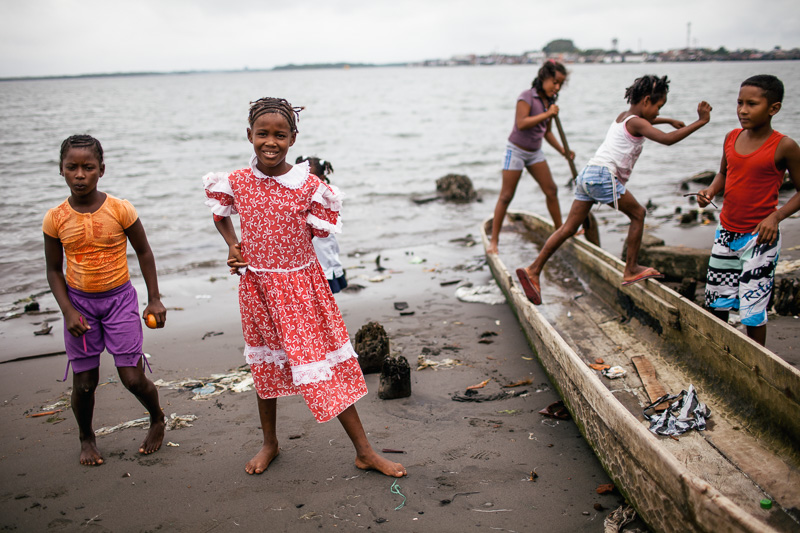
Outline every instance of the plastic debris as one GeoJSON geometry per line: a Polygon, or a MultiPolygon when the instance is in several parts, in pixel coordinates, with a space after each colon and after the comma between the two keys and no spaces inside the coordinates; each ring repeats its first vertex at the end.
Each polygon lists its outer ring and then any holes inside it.
{"type": "Polygon", "coordinates": [[[562,400],[559,400],[538,411],[540,414],[549,418],[553,418],[563,420],[567,420],[570,418],[570,414],[562,400]]]}
{"type": "Polygon", "coordinates": [[[480,389],[486,386],[490,381],[490,379],[486,379],[480,383],[466,387],[466,390],[473,390],[480,389]]]}
{"type": "Polygon", "coordinates": [[[613,491],[615,487],[613,483],[610,483],[606,484],[602,484],[597,487],[596,492],[599,494],[604,494],[609,493],[613,491]]]}
{"type": "Polygon", "coordinates": [[[420,264],[426,262],[426,259],[422,258],[418,256],[413,256],[409,261],[410,264],[420,264]]]}
{"type": "Polygon", "coordinates": [[[422,370],[426,368],[431,368],[435,369],[442,368],[446,368],[454,366],[461,365],[461,363],[458,359],[447,358],[440,361],[437,361],[425,358],[423,355],[419,355],[417,360],[418,366],[416,370],[422,370]]]}
{"type": "Polygon", "coordinates": [[[458,300],[469,303],[483,303],[493,305],[502,304],[506,302],[505,296],[496,284],[473,287],[462,286],[458,288],[455,293],[458,300]]]}
{"type": "Polygon", "coordinates": [[[463,395],[455,394],[450,398],[454,401],[465,402],[482,402],[499,400],[523,395],[527,394],[528,390],[516,391],[507,390],[492,394],[480,394],[473,390],[468,390],[463,395]]]}
{"type": "Polygon", "coordinates": [[[171,447],[178,447],[181,445],[170,441],[166,443],[166,446],[171,447]]]}
{"type": "MultiPolygon", "coordinates": [[[[114,432],[133,427],[149,427],[151,417],[147,416],[113,426],[101,428],[95,431],[95,436],[107,435],[114,432]]],[[[197,419],[196,415],[179,415],[172,413],[166,420],[166,430],[173,430],[192,426],[191,422],[197,419]]]]}
{"type": "Polygon", "coordinates": [[[390,492],[394,494],[400,495],[403,499],[402,503],[395,507],[395,511],[400,509],[405,505],[406,501],[406,497],[400,491],[401,489],[399,485],[396,480],[395,480],[390,488],[390,492]]]}
{"type": "Polygon", "coordinates": [[[604,533],[617,533],[622,531],[623,526],[634,520],[636,516],[635,510],[631,507],[626,505],[622,505],[609,514],[604,520],[604,533]]]}
{"type": "Polygon", "coordinates": [[[528,378],[512,383],[501,386],[504,388],[512,388],[520,386],[532,384],[532,380],[531,378],[528,378]]]}
{"type": "Polygon", "coordinates": [[[595,363],[589,364],[589,367],[595,370],[601,371],[612,368],[610,366],[610,365],[595,363]]]}
{"type": "Polygon", "coordinates": [[[650,431],[655,434],[674,437],[692,429],[705,430],[706,426],[706,420],[711,414],[710,409],[704,404],[700,402],[693,385],[690,384],[688,390],[684,390],[678,395],[664,395],[648,406],[643,411],[643,415],[650,423],[650,431]],[[648,411],[665,401],[672,402],[669,408],[658,414],[649,415],[648,411]]]}
{"type": "Polygon", "coordinates": [[[177,389],[190,389],[195,394],[192,400],[202,400],[230,391],[235,393],[239,393],[251,390],[253,387],[253,379],[248,365],[244,365],[234,371],[224,374],[214,374],[207,378],[191,379],[193,378],[173,381],[167,381],[160,379],[153,382],[157,387],[177,389]]]}
{"type": "Polygon", "coordinates": [[[601,371],[602,375],[610,379],[616,379],[622,377],[627,373],[625,369],[620,366],[612,366],[601,371]]]}

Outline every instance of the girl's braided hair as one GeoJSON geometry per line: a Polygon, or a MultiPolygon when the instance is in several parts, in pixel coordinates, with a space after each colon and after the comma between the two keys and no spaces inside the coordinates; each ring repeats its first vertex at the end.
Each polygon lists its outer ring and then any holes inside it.
{"type": "Polygon", "coordinates": [[[95,154],[100,164],[103,164],[103,149],[99,141],[90,135],[82,134],[70,136],[62,142],[60,152],[59,169],[61,169],[65,158],[68,152],[72,148],[83,148],[92,150],[95,154]]]}
{"type": "MultiPolygon", "coordinates": [[[[545,62],[540,68],[532,83],[532,88],[537,92],[543,92],[542,85],[545,79],[555,79],[557,73],[562,73],[566,78],[567,74],[567,68],[561,63],[552,59],[545,62]]],[[[556,92],[551,101],[553,102],[557,99],[558,95],[556,92]]]]}
{"type": "Polygon", "coordinates": [[[650,100],[654,103],[667,96],[669,88],[669,81],[666,75],[660,78],[654,75],[645,75],[635,80],[633,84],[625,90],[625,97],[628,103],[635,105],[642,101],[645,96],[650,96],[650,100]]]}
{"type": "Polygon", "coordinates": [[[293,107],[287,100],[280,98],[265,97],[250,103],[250,107],[248,120],[251,128],[259,117],[265,114],[272,113],[280,114],[286,119],[292,133],[298,133],[297,124],[299,121],[299,112],[305,108],[301,107],[293,107]]]}

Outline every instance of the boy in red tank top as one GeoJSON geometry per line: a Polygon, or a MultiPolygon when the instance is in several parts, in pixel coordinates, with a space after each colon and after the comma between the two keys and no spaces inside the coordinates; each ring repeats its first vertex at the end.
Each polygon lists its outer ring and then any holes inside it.
{"type": "Polygon", "coordinates": [[[737,114],[742,128],[731,131],[726,136],[720,170],[709,187],[698,192],[698,205],[705,208],[718,193],[724,193],[724,201],[712,249],[705,295],[706,306],[718,317],[727,321],[729,311],[738,310],[749,337],[764,346],[766,339],[767,307],[773,289],[774,271],[779,257],[781,241],[779,223],[800,209],[800,148],[794,140],[772,129],[771,121],[781,108],[784,91],[783,83],[773,75],[758,75],[747,79],[741,85],[737,102],[737,114]],[[787,170],[797,192],[778,210],[778,192],[787,170]]]}

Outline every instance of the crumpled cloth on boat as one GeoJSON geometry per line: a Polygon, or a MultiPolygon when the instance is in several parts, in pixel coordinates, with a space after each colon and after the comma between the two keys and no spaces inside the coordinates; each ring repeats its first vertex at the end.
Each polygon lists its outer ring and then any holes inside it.
{"type": "Polygon", "coordinates": [[[688,390],[683,390],[680,394],[672,395],[667,394],[659,398],[643,410],[643,415],[650,423],[650,431],[657,435],[674,436],[682,434],[691,429],[706,430],[706,420],[711,414],[710,409],[704,404],[700,402],[694,387],[690,384],[688,390]],[[659,414],[648,415],[648,411],[665,401],[672,402],[668,408],[659,414]]]}

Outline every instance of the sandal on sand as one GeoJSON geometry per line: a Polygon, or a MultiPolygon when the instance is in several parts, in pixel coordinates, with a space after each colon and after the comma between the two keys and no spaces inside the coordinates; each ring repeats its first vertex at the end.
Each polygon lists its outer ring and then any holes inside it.
{"type": "Polygon", "coordinates": [[[629,280],[623,280],[622,285],[623,286],[631,285],[649,278],[663,278],[664,275],[652,267],[649,267],[634,278],[629,280]]]}
{"type": "Polygon", "coordinates": [[[516,271],[519,281],[524,293],[530,302],[536,305],[540,305],[542,302],[540,289],[529,276],[524,268],[518,268],[516,271]]]}

